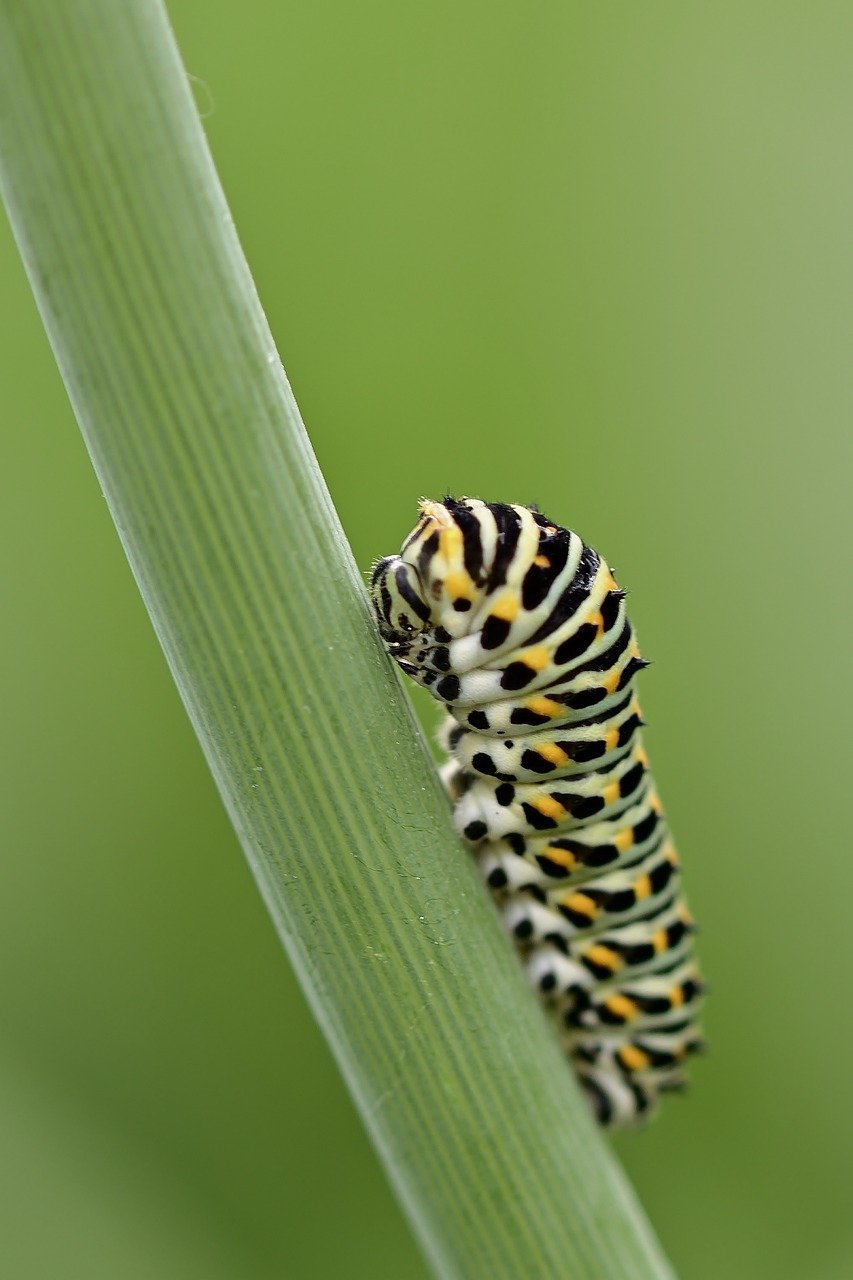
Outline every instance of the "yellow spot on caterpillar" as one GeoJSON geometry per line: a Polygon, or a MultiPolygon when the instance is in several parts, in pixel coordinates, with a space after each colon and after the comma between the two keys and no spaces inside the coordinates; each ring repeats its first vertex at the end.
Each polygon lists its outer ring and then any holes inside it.
{"type": "Polygon", "coordinates": [[[596,903],[588,895],[576,892],[572,894],[563,901],[564,906],[571,911],[588,917],[589,920],[594,920],[599,913],[599,909],[596,903]]]}
{"type": "Polygon", "coordinates": [[[540,672],[547,667],[551,659],[551,654],[549,649],[545,646],[540,646],[536,648],[528,650],[521,655],[521,661],[527,666],[536,672],[540,672]]]}
{"type": "Polygon", "coordinates": [[[441,535],[443,531],[455,526],[450,514],[442,504],[433,502],[429,500],[423,500],[421,504],[421,515],[418,527],[417,540],[422,543],[437,532],[439,536],[439,546],[441,547],[441,535]]]}
{"type": "Polygon", "coordinates": [[[649,759],[646,750],[640,746],[635,750],[634,757],[644,768],[649,768],[649,759]]]}
{"type": "Polygon", "coordinates": [[[608,694],[613,694],[616,690],[622,675],[622,671],[618,668],[611,671],[603,681],[603,686],[608,694]]]}
{"type": "Polygon", "coordinates": [[[600,611],[589,618],[588,621],[590,625],[595,625],[597,632],[596,640],[603,632],[604,628],[604,620],[600,611]]]}
{"type": "Polygon", "coordinates": [[[465,570],[457,570],[448,574],[445,583],[445,589],[452,599],[462,598],[472,600],[475,593],[474,584],[465,570]]]}
{"type": "Polygon", "coordinates": [[[694,918],[689,910],[684,903],[681,903],[679,909],[679,918],[685,925],[690,926],[695,923],[694,918]]]}
{"type": "Polygon", "coordinates": [[[543,849],[543,855],[556,864],[572,871],[577,865],[577,858],[573,853],[560,847],[548,845],[543,849]]]}
{"type": "Polygon", "coordinates": [[[622,965],[621,957],[611,949],[601,944],[596,944],[587,950],[585,957],[595,965],[601,967],[606,968],[613,972],[617,971],[622,965]]]}
{"type": "Polygon", "coordinates": [[[671,866],[676,867],[680,866],[680,860],[677,851],[672,843],[670,841],[665,847],[664,852],[664,856],[671,866]]]}
{"type": "Polygon", "coordinates": [[[620,793],[620,785],[618,780],[607,785],[602,791],[602,797],[606,806],[612,805],[619,799],[620,793]]]}
{"type": "Polygon", "coordinates": [[[635,639],[631,645],[629,649],[629,656],[639,659],[641,656],[639,648],[635,639]]]}
{"type": "Polygon", "coordinates": [[[461,556],[463,543],[461,530],[455,523],[441,529],[439,536],[439,552],[448,562],[461,556]]]}
{"type": "Polygon", "coordinates": [[[568,757],[565,751],[555,743],[543,743],[537,749],[539,755],[544,759],[556,766],[568,762],[568,757]]]}
{"type": "Polygon", "coordinates": [[[625,1045],[618,1051],[617,1056],[620,1063],[626,1070],[632,1073],[642,1071],[650,1065],[650,1056],[634,1045],[625,1045]]]}
{"type": "Polygon", "coordinates": [[[680,1008],[684,1003],[684,992],[682,986],[677,986],[670,991],[669,996],[670,1004],[672,1009],[680,1008]]]}
{"type": "Polygon", "coordinates": [[[525,705],[526,709],[536,715],[554,719],[564,713],[564,708],[560,703],[543,696],[532,698],[526,701],[525,705]]]}
{"type": "Polygon", "coordinates": [[[551,564],[551,560],[546,556],[541,554],[536,556],[533,563],[538,567],[543,568],[548,568],[551,564]]]}
{"type": "Polygon", "coordinates": [[[539,797],[533,802],[533,806],[544,816],[548,817],[555,821],[559,821],[565,816],[566,811],[563,805],[552,796],[547,794],[539,797]]]}
{"type": "Polygon", "coordinates": [[[518,600],[514,595],[507,593],[491,608],[491,616],[497,619],[511,623],[516,617],[518,613],[518,600]]]}
{"type": "Polygon", "coordinates": [[[604,581],[605,589],[609,591],[618,589],[618,585],[609,567],[605,564],[603,567],[605,572],[604,581]]]}
{"type": "Polygon", "coordinates": [[[637,1006],[635,1002],[625,995],[619,994],[613,996],[605,1002],[605,1008],[615,1016],[626,1022],[631,1020],[637,1015],[637,1006]]]}
{"type": "Polygon", "coordinates": [[[642,875],[636,882],[634,886],[635,895],[638,902],[649,897],[652,892],[651,878],[647,875],[642,875]]]}
{"type": "Polygon", "coordinates": [[[649,795],[648,800],[649,807],[656,815],[660,816],[662,812],[662,804],[659,796],[655,791],[649,795]]]}
{"type": "Polygon", "coordinates": [[[667,932],[664,928],[654,933],[651,940],[656,954],[659,954],[667,950],[668,940],[667,932]]]}
{"type": "Polygon", "coordinates": [[[614,728],[607,731],[604,741],[605,743],[605,748],[607,752],[614,750],[618,744],[619,736],[620,732],[618,728],[614,728]]]}

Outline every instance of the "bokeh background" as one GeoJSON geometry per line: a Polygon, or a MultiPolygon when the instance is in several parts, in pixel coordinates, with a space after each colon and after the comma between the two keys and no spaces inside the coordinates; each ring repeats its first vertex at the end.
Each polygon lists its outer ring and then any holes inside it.
{"type": "MultiPolygon", "coordinates": [[[[851,275],[853,9],[841,2],[618,3],[286,3],[171,0],[172,15],[238,227],[321,463],[361,566],[398,545],[421,494],[459,493],[534,502],[602,548],[630,589],[644,651],[656,660],[641,689],[655,767],[682,850],[713,996],[706,1020],[714,1052],[696,1067],[692,1097],[671,1102],[655,1126],[616,1144],[682,1277],[835,1280],[852,1275],[849,944],[853,878],[849,825],[851,275]]],[[[277,943],[216,796],[126,567],[5,226],[0,231],[0,553],[3,581],[2,852],[0,867],[0,1224],[6,1274],[17,1279],[422,1280],[426,1273],[277,943]]]]}

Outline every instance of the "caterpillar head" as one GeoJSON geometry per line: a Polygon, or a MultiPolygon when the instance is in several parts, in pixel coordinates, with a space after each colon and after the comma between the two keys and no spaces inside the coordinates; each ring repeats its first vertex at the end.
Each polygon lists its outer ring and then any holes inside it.
{"type": "MultiPolygon", "coordinates": [[[[466,562],[465,530],[479,529],[475,512],[485,505],[475,499],[456,500],[448,497],[441,502],[421,500],[419,521],[405,540],[399,555],[383,558],[374,567],[371,582],[372,602],[385,642],[406,648],[406,641],[441,626],[455,634],[464,633],[466,619],[482,592],[477,568],[466,562]]],[[[471,545],[480,545],[477,538],[469,541],[469,562],[471,545]]]]}
{"type": "Polygon", "coordinates": [[[373,568],[370,586],[371,600],[380,631],[386,643],[395,651],[405,650],[411,641],[431,626],[431,613],[417,569],[398,555],[381,558],[373,568]]]}
{"type": "MultiPolygon", "coordinates": [[[[383,558],[375,567],[369,588],[385,642],[409,650],[415,637],[432,631],[440,644],[467,634],[478,625],[480,608],[496,584],[506,586],[509,595],[515,592],[538,551],[542,518],[528,508],[480,502],[479,498],[445,498],[439,503],[425,498],[420,504],[420,519],[402,545],[400,555],[383,558]]],[[[557,533],[556,527],[548,527],[542,536],[557,533]]]]}

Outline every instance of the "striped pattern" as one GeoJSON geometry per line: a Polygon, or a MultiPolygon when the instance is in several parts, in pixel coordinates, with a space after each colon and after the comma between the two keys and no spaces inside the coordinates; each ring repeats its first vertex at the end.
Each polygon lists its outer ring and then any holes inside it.
{"type": "Polygon", "coordinates": [[[523,506],[449,499],[421,504],[420,519],[399,553],[375,565],[370,590],[383,638],[401,668],[448,707],[441,738],[451,757],[444,771],[460,834],[470,843],[531,978],[558,1026],[565,1048],[602,1124],[630,1125],[651,1113],[662,1093],[683,1089],[685,1060],[704,1046],[695,1019],[704,988],[692,955],[693,922],[679,892],[678,858],[666,825],[641,739],[642,718],[633,679],[644,666],[625,607],[625,597],[604,560],[574,533],[523,506]]]}

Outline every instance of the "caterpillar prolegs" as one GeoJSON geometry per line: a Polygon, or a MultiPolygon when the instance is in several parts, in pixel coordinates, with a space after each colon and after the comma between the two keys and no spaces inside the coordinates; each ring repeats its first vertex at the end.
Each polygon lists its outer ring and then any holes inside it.
{"type": "Polygon", "coordinates": [[[422,502],[418,522],[397,555],[379,560],[372,573],[371,594],[382,637],[400,667],[448,708],[441,737],[452,758],[444,770],[459,833],[469,842],[532,981],[552,1015],[571,1062],[601,1124],[630,1125],[652,1113],[662,1093],[683,1088],[685,1060],[703,1046],[695,1018],[704,988],[692,955],[693,922],[679,893],[678,862],[641,742],[642,719],[633,680],[643,666],[621,591],[605,561],[576,534],[525,506],[448,498],[422,502]]]}

